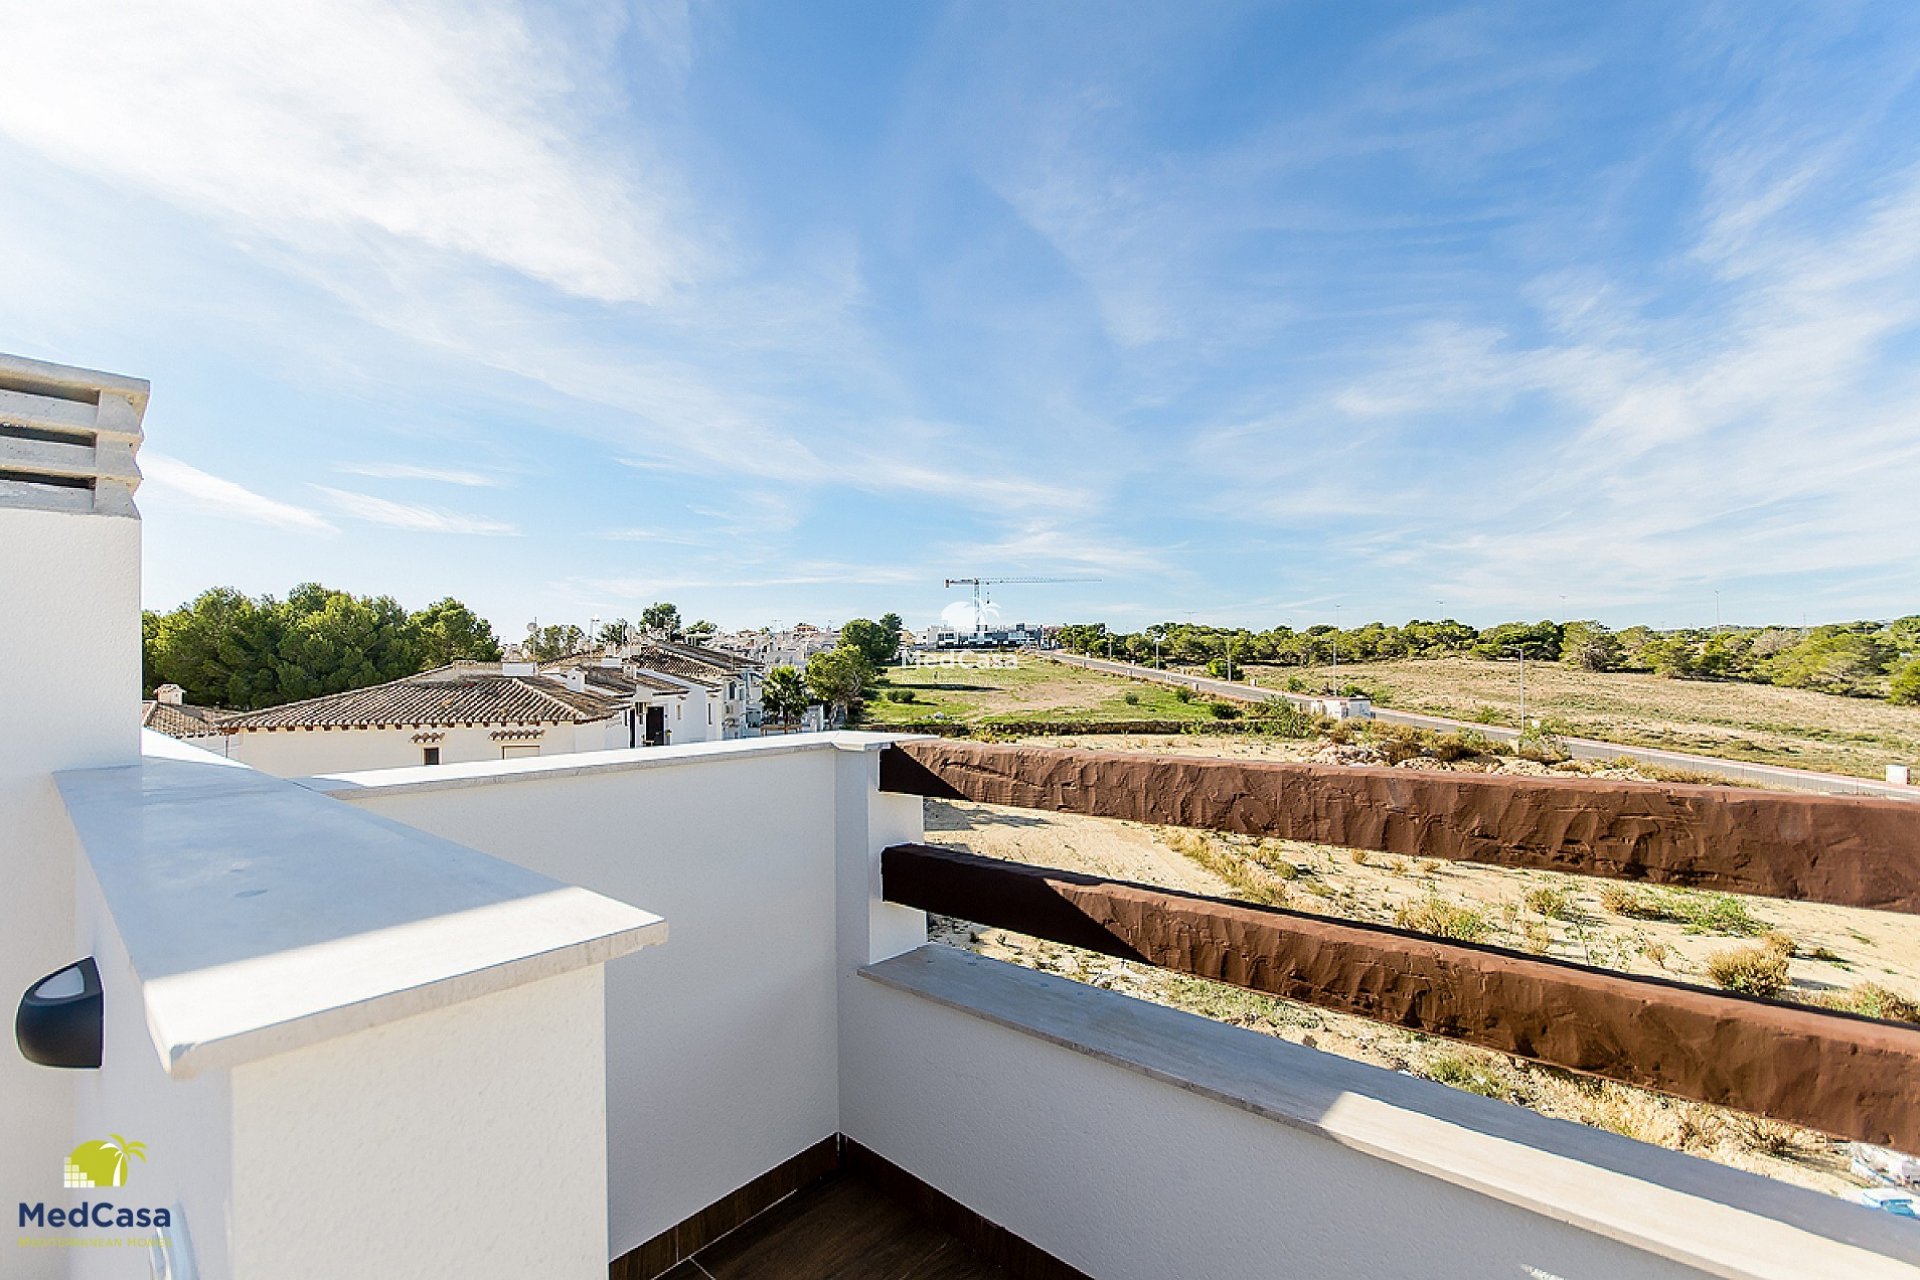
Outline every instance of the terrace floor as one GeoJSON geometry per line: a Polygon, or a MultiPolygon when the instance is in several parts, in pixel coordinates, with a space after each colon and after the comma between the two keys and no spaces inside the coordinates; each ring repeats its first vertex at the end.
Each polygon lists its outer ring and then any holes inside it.
{"type": "Polygon", "coordinates": [[[975,1257],[956,1237],[931,1225],[859,1174],[841,1173],[812,1184],[710,1245],[665,1274],[660,1280],[1010,1280],[1011,1272],[975,1257]]]}

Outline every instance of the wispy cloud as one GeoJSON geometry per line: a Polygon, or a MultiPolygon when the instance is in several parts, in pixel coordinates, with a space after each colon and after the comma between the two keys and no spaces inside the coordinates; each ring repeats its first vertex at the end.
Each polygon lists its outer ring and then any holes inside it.
{"type": "Polygon", "coordinates": [[[470,535],[513,536],[520,532],[513,524],[419,505],[407,504],[360,493],[315,485],[343,513],[356,519],[379,525],[410,531],[470,535]]]}
{"type": "Polygon", "coordinates": [[[503,482],[499,477],[471,470],[450,469],[399,463],[340,464],[335,469],[343,473],[377,479],[393,479],[416,480],[476,488],[499,487],[503,482]]]}
{"type": "MultiPolygon", "coordinates": [[[[584,298],[653,300],[685,276],[694,250],[674,228],[670,177],[643,149],[609,147],[591,124],[612,103],[582,99],[581,59],[613,47],[606,29],[584,32],[549,9],[527,16],[512,6],[295,0],[263,6],[239,0],[151,0],[140,4],[78,1],[11,12],[0,52],[0,129],[43,152],[133,183],[221,219],[247,235],[343,253],[359,252],[371,240],[402,241],[504,267],[584,298]]],[[[655,39],[684,39],[684,27],[654,21],[645,34],[655,39]]]]}
{"type": "Polygon", "coordinates": [[[339,532],[334,525],[308,509],[261,495],[236,483],[201,470],[175,458],[149,448],[142,451],[138,461],[145,480],[138,493],[141,506],[153,512],[171,508],[302,532],[328,534],[339,532]]]}

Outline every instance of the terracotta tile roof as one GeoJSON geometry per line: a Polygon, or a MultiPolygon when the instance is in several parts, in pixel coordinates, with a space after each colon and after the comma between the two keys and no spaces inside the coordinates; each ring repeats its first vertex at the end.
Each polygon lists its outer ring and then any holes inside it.
{"type": "Polygon", "coordinates": [[[720,688],[733,673],[664,650],[651,649],[635,654],[633,659],[642,669],[660,673],[709,688],[720,688]]]}
{"type": "Polygon", "coordinates": [[[503,676],[496,664],[466,663],[440,668],[387,683],[234,715],[223,721],[225,727],[241,729],[488,724],[586,723],[608,718],[621,710],[622,701],[599,693],[569,691],[561,680],[543,676],[503,676]]]}
{"type": "Polygon", "coordinates": [[[736,654],[715,648],[679,641],[650,640],[642,642],[640,649],[677,656],[685,660],[706,665],[726,673],[735,674],[753,669],[758,665],[736,654]]]}
{"type": "Polygon", "coordinates": [[[542,667],[543,672],[582,669],[587,683],[592,689],[629,699],[639,689],[666,694],[683,694],[687,691],[682,685],[628,665],[620,668],[602,666],[597,655],[590,657],[579,656],[557,660],[542,667]]]}
{"type": "Polygon", "coordinates": [[[141,726],[178,738],[189,738],[218,734],[219,726],[228,714],[215,709],[186,704],[176,704],[145,700],[142,704],[141,726]]]}

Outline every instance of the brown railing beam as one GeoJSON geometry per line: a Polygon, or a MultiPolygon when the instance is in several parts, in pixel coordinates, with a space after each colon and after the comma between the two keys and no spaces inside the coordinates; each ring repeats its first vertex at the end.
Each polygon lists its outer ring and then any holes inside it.
{"type": "Polygon", "coordinates": [[[1920,805],[1894,799],[1785,793],[1742,788],[1215,759],[951,741],[914,741],[891,746],[881,756],[881,790],[1374,850],[1904,912],[1920,912],[1920,805]]]}
{"type": "Polygon", "coordinates": [[[1920,1151],[1920,1111],[1913,1085],[1920,1077],[1920,1028],[1711,991],[1483,946],[1455,943],[1384,926],[1349,922],[1004,861],[923,845],[899,845],[883,853],[883,896],[898,903],[1461,1041],[1571,1070],[1808,1126],[1837,1136],[1920,1151]]]}

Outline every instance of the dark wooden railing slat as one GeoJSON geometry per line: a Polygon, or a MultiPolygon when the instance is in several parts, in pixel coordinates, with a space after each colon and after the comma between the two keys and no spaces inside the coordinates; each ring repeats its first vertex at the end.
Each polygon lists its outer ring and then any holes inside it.
{"type": "Polygon", "coordinates": [[[883,853],[883,895],[886,900],[1478,1045],[1571,1070],[1808,1126],[1837,1136],[1920,1151],[1920,1028],[1734,995],[1419,934],[999,860],[923,845],[899,845],[883,853]]]}
{"type": "Polygon", "coordinates": [[[1412,856],[1460,860],[1876,909],[1920,913],[1920,804],[1889,798],[1801,794],[1740,788],[1201,758],[951,741],[911,741],[890,746],[882,755],[880,786],[886,791],[1312,842],[1412,856]]]}

